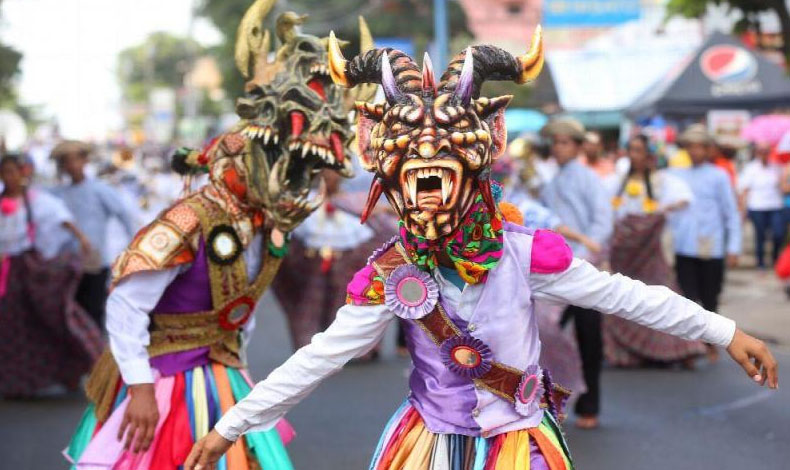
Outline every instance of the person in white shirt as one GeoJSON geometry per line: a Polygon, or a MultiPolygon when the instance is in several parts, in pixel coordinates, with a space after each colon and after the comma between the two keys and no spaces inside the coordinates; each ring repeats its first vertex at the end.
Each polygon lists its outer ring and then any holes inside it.
{"type": "Polygon", "coordinates": [[[758,268],[765,268],[768,264],[772,265],[776,260],[783,244],[786,232],[786,225],[783,214],[783,200],[780,186],[782,169],[780,165],[770,160],[771,146],[766,143],[757,143],[754,147],[754,157],[745,167],[738,180],[739,194],[755,230],[755,252],[758,268]],[[767,264],[764,258],[765,246],[768,232],[771,232],[772,246],[771,262],[767,264]]]}

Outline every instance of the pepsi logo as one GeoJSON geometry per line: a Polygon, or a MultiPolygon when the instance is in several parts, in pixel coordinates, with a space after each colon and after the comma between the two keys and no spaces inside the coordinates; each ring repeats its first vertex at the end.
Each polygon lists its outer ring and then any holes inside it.
{"type": "Polygon", "coordinates": [[[747,81],[751,79],[756,75],[758,66],[755,58],[750,52],[743,48],[731,45],[719,45],[711,47],[704,51],[700,58],[700,68],[704,75],[710,80],[717,83],[735,83],[747,81]]]}

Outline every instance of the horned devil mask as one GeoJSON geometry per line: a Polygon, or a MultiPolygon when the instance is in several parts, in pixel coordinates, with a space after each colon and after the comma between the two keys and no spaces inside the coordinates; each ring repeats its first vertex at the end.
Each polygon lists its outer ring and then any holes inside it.
{"type": "Polygon", "coordinates": [[[479,192],[492,212],[496,210],[491,192],[489,170],[491,164],[504,150],[506,143],[504,110],[512,97],[479,98],[480,89],[485,80],[510,80],[523,84],[536,78],[543,66],[543,51],[540,27],[537,27],[527,54],[517,57],[497,47],[485,45],[471,47],[454,57],[437,86],[428,54],[424,57],[422,73],[409,56],[398,50],[376,49],[361,54],[349,62],[344,59],[333,32],[329,35],[329,73],[335,84],[348,87],[363,83],[381,83],[386,99],[383,105],[357,101],[358,121],[358,152],[364,169],[376,173],[362,218],[363,223],[383,192],[411,233],[432,240],[451,234],[458,226],[479,192]]]}

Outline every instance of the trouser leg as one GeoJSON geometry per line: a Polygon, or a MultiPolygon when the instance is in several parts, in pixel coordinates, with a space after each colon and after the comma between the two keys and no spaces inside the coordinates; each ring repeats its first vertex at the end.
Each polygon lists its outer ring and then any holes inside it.
{"type": "Polygon", "coordinates": [[[85,273],[82,277],[75,296],[77,302],[93,319],[100,328],[104,327],[105,308],[108,292],[108,288],[107,284],[109,273],[109,269],[105,268],[97,273],[85,273]]]}
{"type": "Polygon", "coordinates": [[[697,274],[699,259],[676,254],[675,267],[678,284],[684,296],[693,301],[700,301],[699,275],[697,274]]]}
{"type": "Polygon", "coordinates": [[[587,392],[580,396],[575,407],[576,415],[598,415],[600,408],[600,380],[603,357],[602,322],[601,313],[593,310],[571,306],[565,311],[574,318],[577,339],[582,362],[583,374],[587,388],[587,392]]]}
{"type": "Polygon", "coordinates": [[[700,300],[703,307],[707,310],[714,312],[718,312],[718,301],[722,290],[724,278],[725,265],[723,257],[717,259],[701,260],[702,268],[700,271],[700,300]]]}
{"type": "Polygon", "coordinates": [[[768,227],[769,211],[755,211],[751,210],[747,212],[755,230],[755,254],[758,267],[762,268],[765,267],[764,256],[764,251],[766,238],[766,234],[768,227]]]}

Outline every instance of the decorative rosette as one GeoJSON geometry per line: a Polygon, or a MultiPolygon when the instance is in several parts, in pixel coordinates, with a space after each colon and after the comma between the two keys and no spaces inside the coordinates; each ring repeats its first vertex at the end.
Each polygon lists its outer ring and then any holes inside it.
{"type": "Polygon", "coordinates": [[[438,300],[439,292],[438,285],[430,276],[413,265],[403,265],[394,270],[385,281],[384,290],[386,305],[400,318],[413,320],[423,318],[433,310],[438,300]]]}
{"type": "Polygon", "coordinates": [[[372,254],[368,257],[366,265],[370,265],[385,252],[389,249],[398,241],[400,237],[399,235],[395,235],[380,247],[374,250],[372,254]]]}
{"type": "Polygon", "coordinates": [[[463,335],[449,338],[442,343],[440,347],[440,355],[442,360],[446,367],[454,373],[470,379],[476,379],[481,377],[491,369],[492,365],[493,354],[488,346],[482,341],[470,335],[463,335]]]}
{"type": "Polygon", "coordinates": [[[543,372],[539,366],[535,365],[531,365],[527,367],[516,391],[515,397],[515,408],[518,413],[523,416],[528,416],[533,414],[539,410],[541,400],[544,394],[543,372]]]}
{"type": "Polygon", "coordinates": [[[255,301],[249,297],[244,296],[234,300],[228,304],[220,311],[219,320],[220,327],[226,330],[237,330],[244,325],[252,314],[255,306],[255,301]]]}
{"type": "Polygon", "coordinates": [[[221,265],[229,265],[235,262],[241,256],[243,249],[242,243],[238,235],[232,226],[225,224],[219,224],[210,230],[207,240],[207,252],[210,259],[214,262],[221,265]]]}

